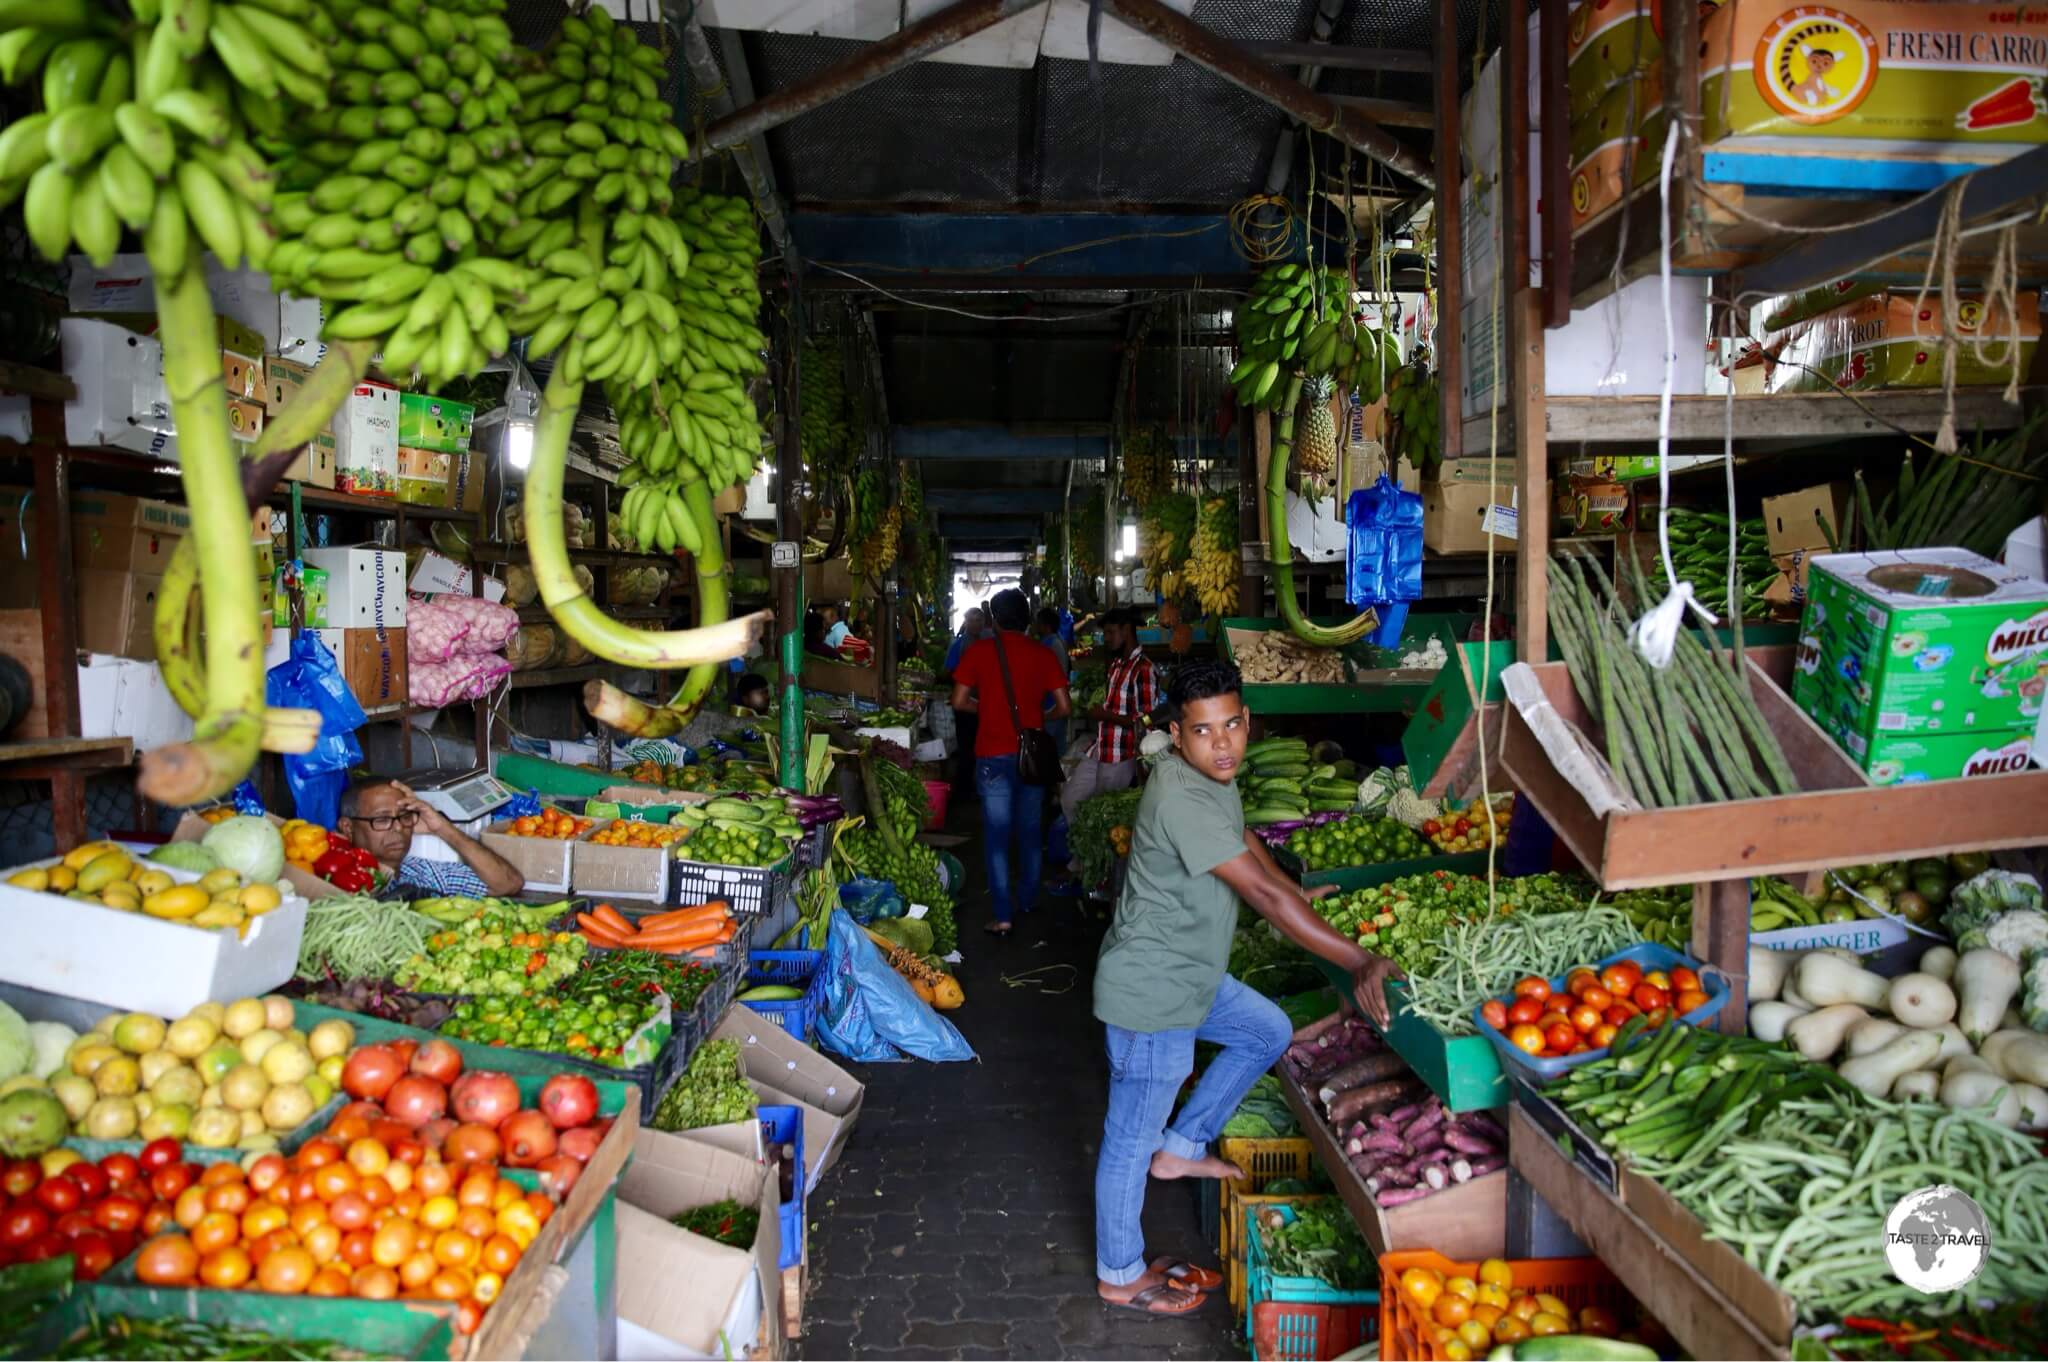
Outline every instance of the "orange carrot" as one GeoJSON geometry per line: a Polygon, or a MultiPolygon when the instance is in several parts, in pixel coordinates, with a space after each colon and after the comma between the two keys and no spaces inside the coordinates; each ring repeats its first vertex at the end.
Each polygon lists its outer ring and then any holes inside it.
{"type": "Polygon", "coordinates": [[[625,944],[625,938],[602,920],[588,913],[578,913],[577,922],[585,937],[594,943],[609,946],[620,946],[625,944]]]}
{"type": "Polygon", "coordinates": [[[713,902],[668,911],[650,916],[642,921],[642,930],[656,930],[677,925],[720,919],[729,911],[723,902],[713,902]]]}
{"type": "Polygon", "coordinates": [[[592,909],[592,915],[622,936],[633,936],[638,929],[627,919],[608,903],[600,903],[592,909]]]}
{"type": "Polygon", "coordinates": [[[665,950],[677,947],[693,947],[717,941],[720,937],[720,929],[714,926],[694,928],[686,927],[669,929],[658,932],[644,932],[635,938],[635,944],[649,948],[665,950]]]}

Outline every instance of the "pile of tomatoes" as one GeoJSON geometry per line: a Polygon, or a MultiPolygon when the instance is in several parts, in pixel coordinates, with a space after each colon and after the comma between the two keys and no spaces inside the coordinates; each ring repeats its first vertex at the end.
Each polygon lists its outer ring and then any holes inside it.
{"type": "Polygon", "coordinates": [[[1567,973],[1565,991],[1555,992],[1548,980],[1532,975],[1517,981],[1510,999],[1488,1001],[1482,1009],[1483,1020],[1505,1035],[1511,1044],[1532,1058],[1557,1058],[1606,1048],[1623,1025],[1640,1013],[1649,1029],[1659,1027],[1675,1016],[1683,1017],[1709,1001],[1696,971],[1685,967],[1647,972],[1631,961],[1617,961],[1598,970],[1583,965],[1567,973]]]}
{"type": "Polygon", "coordinates": [[[1621,1332],[1614,1312],[1596,1304],[1574,1311],[1555,1295],[1514,1285],[1512,1264],[1502,1259],[1489,1259],[1479,1265],[1475,1275],[1448,1275],[1422,1266],[1405,1268],[1399,1279],[1402,1332],[1430,1331],[1435,1347],[1433,1354],[1418,1346],[1420,1339],[1403,1338],[1401,1356],[1434,1355],[1457,1361],[1484,1356],[1491,1348],[1532,1338],[1567,1334],[1612,1338],[1621,1332]]]}
{"type": "Polygon", "coordinates": [[[14,1160],[0,1167],[0,1267],[72,1255],[75,1280],[95,1280],[133,1251],[141,1235],[152,1234],[171,1218],[175,1199],[192,1185],[201,1169],[181,1161],[181,1148],[176,1140],[160,1139],[146,1144],[139,1155],[115,1153],[93,1164],[69,1149],[52,1149],[37,1159],[14,1160]]]}
{"type": "Polygon", "coordinates": [[[346,1142],[323,1134],[290,1156],[266,1152],[243,1166],[227,1162],[190,1170],[195,1175],[172,1197],[167,1219],[138,1250],[134,1270],[141,1283],[155,1286],[242,1289],[285,1295],[445,1301],[456,1306],[458,1330],[471,1334],[555,1208],[545,1193],[525,1190],[488,1164],[447,1164],[416,1140],[385,1141],[365,1135],[346,1142]]]}
{"type": "Polygon", "coordinates": [[[594,825],[594,820],[575,816],[549,805],[541,814],[521,816],[490,830],[515,836],[570,840],[575,839],[594,825]]]}

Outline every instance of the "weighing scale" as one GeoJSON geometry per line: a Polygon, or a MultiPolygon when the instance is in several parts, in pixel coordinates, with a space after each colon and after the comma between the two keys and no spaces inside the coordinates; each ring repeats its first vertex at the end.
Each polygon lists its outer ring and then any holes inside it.
{"type": "Polygon", "coordinates": [[[424,802],[435,808],[458,825],[478,822],[516,797],[516,792],[482,768],[458,774],[430,767],[398,774],[394,779],[408,786],[424,802]]]}

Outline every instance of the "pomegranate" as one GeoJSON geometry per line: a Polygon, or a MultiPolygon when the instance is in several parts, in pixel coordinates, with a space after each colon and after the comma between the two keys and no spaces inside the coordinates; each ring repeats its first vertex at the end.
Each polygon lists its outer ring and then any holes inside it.
{"type": "Polygon", "coordinates": [[[391,1119],[413,1130],[445,1115],[448,1103],[448,1090],[436,1081],[416,1074],[408,1074],[397,1081],[387,1093],[385,1104],[391,1119]]]}
{"type": "Polygon", "coordinates": [[[410,1064],[410,1072],[430,1078],[446,1086],[453,1085],[463,1069],[460,1053],[449,1041],[434,1038],[423,1046],[414,1055],[410,1064]]]}
{"type": "Polygon", "coordinates": [[[603,1139],[603,1133],[592,1126],[582,1126],[560,1132],[558,1139],[558,1149],[560,1153],[574,1158],[579,1162],[586,1162],[593,1156],[603,1139]]]}
{"type": "Polygon", "coordinates": [[[485,1164],[495,1163],[501,1155],[503,1145],[497,1132],[491,1127],[470,1121],[457,1126],[447,1134],[440,1145],[441,1157],[452,1165],[485,1164]]]}
{"type": "Polygon", "coordinates": [[[381,1100],[404,1073],[404,1066],[391,1048],[380,1045],[360,1047],[350,1055],[343,1069],[341,1086],[350,1096],[360,1099],[381,1100]]]}
{"type": "Polygon", "coordinates": [[[581,1075],[564,1073],[550,1077],[539,1094],[537,1105],[558,1131],[585,1125],[596,1116],[598,1096],[593,1081],[581,1075]]]}
{"type": "Polygon", "coordinates": [[[583,1164],[573,1157],[563,1154],[557,1154],[539,1162],[537,1170],[542,1189],[558,1201],[567,1196],[582,1172],[583,1164]]]}
{"type": "Polygon", "coordinates": [[[454,1113],[460,1121],[478,1123],[495,1128],[520,1107],[520,1096],[516,1082],[506,1073],[484,1070],[473,1070],[463,1074],[456,1082],[451,1092],[454,1113]]]}
{"type": "Polygon", "coordinates": [[[543,1114],[534,1109],[522,1109],[506,1119],[497,1132],[504,1145],[505,1164],[515,1167],[534,1167],[557,1152],[556,1130],[543,1114]]]}

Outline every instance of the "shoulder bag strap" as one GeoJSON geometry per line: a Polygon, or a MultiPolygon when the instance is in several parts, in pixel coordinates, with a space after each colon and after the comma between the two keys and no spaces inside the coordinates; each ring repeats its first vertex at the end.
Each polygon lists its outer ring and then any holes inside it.
{"type": "Polygon", "coordinates": [[[1024,730],[1015,697],[1013,684],[1001,638],[1001,632],[999,628],[995,633],[993,639],[1010,714],[1021,745],[1021,736],[1024,730]]]}

